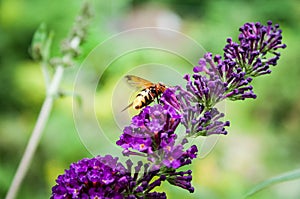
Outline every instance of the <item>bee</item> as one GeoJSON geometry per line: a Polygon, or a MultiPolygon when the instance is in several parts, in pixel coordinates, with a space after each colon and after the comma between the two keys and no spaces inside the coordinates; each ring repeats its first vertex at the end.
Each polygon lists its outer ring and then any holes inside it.
{"type": "Polygon", "coordinates": [[[125,76],[125,80],[126,79],[128,84],[139,89],[142,89],[137,95],[133,102],[123,109],[122,111],[124,111],[130,107],[132,107],[131,106],[137,110],[142,108],[148,105],[154,101],[155,99],[159,100],[158,99],[161,95],[167,88],[163,83],[156,83],[156,84],[144,79],[143,78],[132,75],[129,75],[125,76]]]}

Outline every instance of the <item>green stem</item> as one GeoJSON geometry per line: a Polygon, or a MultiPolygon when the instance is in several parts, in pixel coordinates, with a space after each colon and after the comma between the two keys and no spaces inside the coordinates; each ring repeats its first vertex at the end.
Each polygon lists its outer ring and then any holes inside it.
{"type": "Polygon", "coordinates": [[[50,89],[49,88],[50,81],[50,77],[49,72],[47,66],[48,68],[48,63],[46,61],[42,61],[41,65],[42,71],[44,78],[46,90],[50,89]]]}
{"type": "Polygon", "coordinates": [[[62,53],[63,57],[61,57],[60,63],[55,64],[55,71],[51,81],[47,69],[49,57],[48,58],[53,35],[51,32],[44,48],[42,64],[42,69],[45,77],[46,87],[47,94],[38,117],[30,138],[24,153],[18,167],[14,177],[11,185],[6,196],[6,199],[14,199],[16,196],[22,182],[28,170],[34,154],[40,141],[43,132],[53,106],[53,103],[59,92],[59,86],[61,82],[63,75],[65,67],[72,65],[72,60],[78,55],[79,47],[81,43],[85,36],[86,28],[87,30],[88,21],[91,16],[91,4],[87,1],[84,2],[82,7],[81,14],[78,16],[70,35],[66,40],[66,42],[68,49],[62,53]],[[47,86],[47,82],[50,84],[47,86]]]}
{"type": "Polygon", "coordinates": [[[14,199],[16,196],[20,186],[27,172],[31,162],[34,154],[41,138],[42,133],[48,120],[50,113],[52,109],[54,100],[58,91],[60,83],[62,79],[64,70],[63,66],[58,66],[55,71],[51,84],[49,85],[49,89],[46,97],[43,104],[36,123],[24,153],[10,187],[6,196],[6,199],[14,199]]]}

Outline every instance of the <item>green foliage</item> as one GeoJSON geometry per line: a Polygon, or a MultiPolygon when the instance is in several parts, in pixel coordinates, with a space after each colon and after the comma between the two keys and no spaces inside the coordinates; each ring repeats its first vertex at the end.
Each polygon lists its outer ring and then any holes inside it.
{"type": "Polygon", "coordinates": [[[30,53],[33,59],[38,61],[43,60],[48,60],[49,58],[50,52],[50,48],[52,43],[53,37],[54,32],[51,32],[48,34],[46,25],[43,22],[36,31],[33,36],[32,43],[30,49],[30,53]]]}
{"type": "Polygon", "coordinates": [[[258,184],[249,191],[246,193],[245,197],[249,197],[252,196],[258,192],[274,184],[283,182],[298,179],[300,179],[300,171],[299,169],[297,170],[291,171],[287,173],[285,173],[275,177],[273,177],[262,182],[258,184]]]}

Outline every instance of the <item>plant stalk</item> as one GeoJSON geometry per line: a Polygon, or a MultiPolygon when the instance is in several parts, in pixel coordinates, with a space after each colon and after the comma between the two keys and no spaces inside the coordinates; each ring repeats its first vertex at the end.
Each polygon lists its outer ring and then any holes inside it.
{"type": "Polygon", "coordinates": [[[54,100],[57,96],[59,86],[63,76],[64,68],[62,65],[56,67],[56,69],[46,97],[44,101],[36,123],[33,130],[30,138],[24,153],[18,167],[14,177],[11,185],[6,196],[6,199],[14,199],[16,196],[22,182],[28,170],[34,154],[39,143],[46,124],[49,118],[50,113],[52,109],[54,100]]]}

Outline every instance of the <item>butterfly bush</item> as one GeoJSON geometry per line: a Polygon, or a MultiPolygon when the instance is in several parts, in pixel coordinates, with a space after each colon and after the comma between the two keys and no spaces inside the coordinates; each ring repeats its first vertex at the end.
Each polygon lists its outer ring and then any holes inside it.
{"type": "Polygon", "coordinates": [[[248,98],[254,99],[257,97],[253,90],[251,83],[254,77],[260,76],[271,73],[270,67],[276,65],[280,57],[279,49],[283,49],[287,46],[282,43],[282,32],[277,24],[273,25],[269,20],[266,27],[260,23],[246,23],[239,30],[238,42],[234,42],[231,38],[227,39],[223,55],[214,55],[208,51],[193,69],[193,73],[184,75],[186,82],[186,87],[175,86],[166,90],[156,105],[143,108],[139,114],[133,117],[130,124],[124,128],[123,132],[116,144],[123,148],[123,155],[129,157],[138,156],[145,160],[138,162],[133,170],[133,162],[129,158],[125,165],[118,162],[118,158],[107,155],[103,157],[99,156],[89,159],[84,159],[72,164],[68,170],[57,178],[56,183],[52,190],[52,199],[64,198],[167,198],[166,194],[154,191],[154,188],[160,186],[163,181],[167,181],[169,184],[183,188],[192,193],[194,189],[191,183],[192,179],[192,170],[185,170],[185,166],[191,164],[193,159],[197,157],[198,150],[196,145],[188,145],[189,141],[198,136],[223,135],[228,133],[226,128],[230,125],[230,121],[224,121],[224,114],[217,109],[215,105],[224,100],[244,100],[248,98]],[[179,126],[183,126],[184,132],[179,135],[179,126]]]}
{"type": "Polygon", "coordinates": [[[76,163],[71,164],[70,168],[62,175],[58,176],[56,181],[57,183],[52,189],[52,193],[51,199],[76,198],[86,199],[95,198],[113,198],[117,199],[128,198],[128,199],[135,198],[166,198],[165,193],[152,192],[148,192],[160,184],[162,181],[166,180],[166,177],[162,175],[153,182],[149,182],[158,172],[148,172],[149,165],[140,162],[133,168],[133,163],[129,160],[127,161],[125,166],[118,162],[118,158],[115,158],[107,154],[105,157],[98,156],[90,159],[86,158],[81,160],[76,163]],[[143,166],[144,171],[144,175],[139,178],[134,174],[140,172],[143,166]]]}
{"type": "MultiPolygon", "coordinates": [[[[197,151],[193,150],[188,150],[184,151],[183,145],[187,142],[184,138],[180,143],[176,143],[177,136],[175,133],[176,128],[180,122],[181,116],[177,113],[175,109],[170,106],[157,104],[152,107],[148,106],[143,109],[140,114],[132,118],[132,122],[130,126],[125,127],[123,133],[116,144],[124,148],[123,155],[138,155],[148,157],[148,160],[153,163],[153,168],[158,169],[163,166],[176,169],[191,162],[189,160],[194,158],[197,151]]],[[[191,149],[196,147],[192,146],[191,149]]]]}

